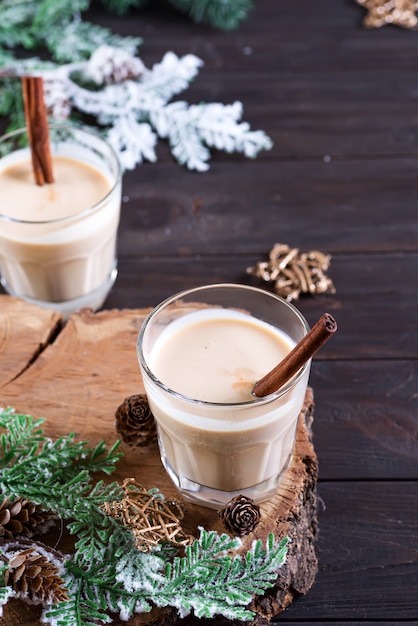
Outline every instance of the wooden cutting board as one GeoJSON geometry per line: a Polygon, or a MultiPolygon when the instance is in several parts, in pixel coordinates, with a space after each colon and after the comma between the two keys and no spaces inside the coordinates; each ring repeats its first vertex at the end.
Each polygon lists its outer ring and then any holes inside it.
{"type": "MultiPolygon", "coordinates": [[[[59,314],[39,308],[12,297],[0,295],[0,407],[12,407],[17,411],[45,418],[44,432],[53,438],[73,432],[81,439],[90,441],[93,445],[103,440],[110,446],[118,437],[115,430],[115,410],[127,396],[144,392],[136,355],[136,341],[139,330],[148,310],[112,310],[95,313],[85,309],[64,322],[59,314]]],[[[276,586],[264,595],[255,597],[252,608],[256,613],[255,625],[268,624],[271,618],[288,606],[297,595],[306,593],[313,583],[318,568],[314,542],[317,529],[316,504],[317,461],[311,438],[311,424],[313,417],[313,392],[309,388],[300,417],[292,461],[275,496],[261,506],[261,520],[254,532],[244,537],[244,548],[257,538],[264,540],[271,531],[278,539],[287,535],[291,540],[286,564],[279,570],[276,586]]],[[[179,494],[167,475],[160,461],[157,445],[132,449],[122,444],[124,455],[111,479],[121,481],[131,476],[147,488],[156,487],[168,498],[179,498],[179,494]]],[[[198,526],[225,532],[216,511],[184,502],[185,516],[182,522],[185,532],[197,535],[198,526]]],[[[11,601],[5,608],[0,626],[40,626],[40,608],[26,605],[21,601],[11,601]]],[[[180,620],[175,610],[155,609],[152,613],[136,616],[129,621],[130,626],[155,623],[162,626],[178,623],[185,626],[198,621],[191,617],[180,620]]],[[[233,624],[220,616],[211,620],[198,620],[199,624],[233,624]]],[[[125,623],[116,616],[113,622],[119,626],[125,623]]]]}

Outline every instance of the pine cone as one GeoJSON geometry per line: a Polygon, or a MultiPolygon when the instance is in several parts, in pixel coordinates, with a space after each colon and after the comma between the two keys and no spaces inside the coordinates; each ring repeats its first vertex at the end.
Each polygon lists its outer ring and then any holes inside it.
{"type": "Polygon", "coordinates": [[[241,495],[236,496],[221,510],[218,513],[227,530],[236,535],[242,536],[254,530],[260,520],[260,509],[251,499],[241,495]]]}
{"type": "Polygon", "coordinates": [[[126,444],[130,446],[138,446],[143,447],[155,442],[157,437],[154,417],[150,409],[146,395],[141,394],[130,396],[118,407],[115,414],[116,422],[116,430],[126,444]]]}
{"type": "Polygon", "coordinates": [[[71,111],[71,104],[69,96],[67,92],[68,88],[67,81],[65,78],[59,78],[55,76],[54,78],[44,78],[44,99],[48,117],[52,117],[57,122],[65,121],[69,118],[71,111]]]}
{"type": "Polygon", "coordinates": [[[25,499],[19,497],[11,501],[7,496],[0,505],[0,536],[8,539],[12,539],[20,535],[26,537],[30,537],[37,532],[41,533],[47,530],[56,516],[50,512],[43,511],[41,507],[25,499]]]}
{"type": "Polygon", "coordinates": [[[121,83],[127,80],[136,80],[145,72],[145,67],[142,61],[125,50],[106,45],[102,45],[95,50],[88,62],[86,75],[98,85],[107,84],[121,83]]]}
{"type": "Polygon", "coordinates": [[[37,604],[46,602],[53,604],[65,601],[68,597],[63,580],[60,576],[58,567],[42,553],[38,551],[36,546],[34,546],[14,553],[8,560],[8,568],[5,572],[4,577],[4,584],[12,586],[15,592],[37,604]]]}

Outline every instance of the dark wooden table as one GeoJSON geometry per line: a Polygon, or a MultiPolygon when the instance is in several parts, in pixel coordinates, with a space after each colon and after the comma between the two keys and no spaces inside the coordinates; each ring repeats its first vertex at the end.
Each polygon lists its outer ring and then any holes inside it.
{"type": "Polygon", "coordinates": [[[143,36],[140,55],[147,66],[159,61],[168,49],[180,55],[192,52],[205,61],[199,75],[182,97],[189,102],[244,102],[244,119],[271,136],[275,147],[252,161],[238,155],[213,154],[209,173],[191,173],[174,162],[166,145],[159,143],[157,164],[143,164],[124,176],[124,201],[119,237],[119,276],[104,308],[136,308],[152,306],[178,290],[213,282],[254,283],[245,270],[267,256],[273,244],[280,241],[304,250],[318,249],[333,255],[329,273],[336,286],[336,294],[301,298],[297,305],[311,324],[327,309],[339,320],[339,334],[320,351],[313,365],[311,379],[316,399],[314,442],[320,465],[318,491],[322,505],[317,549],[320,568],[314,587],[279,616],[277,621],[301,624],[400,625],[418,623],[418,337],[417,325],[418,235],[418,32],[389,26],[374,31],[361,27],[365,11],[354,2],[343,0],[256,0],[256,8],[236,32],[224,32],[193,23],[172,8],[154,0],[148,8],[123,19],[107,15],[97,6],[88,17],[122,34],[143,36]]]}

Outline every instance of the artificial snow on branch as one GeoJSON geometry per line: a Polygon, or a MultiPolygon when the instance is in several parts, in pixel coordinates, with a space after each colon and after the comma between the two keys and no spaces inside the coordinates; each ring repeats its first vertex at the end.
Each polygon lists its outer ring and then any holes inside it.
{"type": "MultiPolygon", "coordinates": [[[[16,46],[31,50],[42,47],[47,49],[53,60],[63,62],[73,61],[88,57],[98,46],[104,43],[122,47],[127,46],[132,50],[141,42],[139,38],[120,36],[97,24],[92,23],[84,19],[84,15],[92,3],[88,0],[0,0],[0,59],[16,46]]],[[[194,22],[208,23],[218,29],[229,30],[237,28],[241,21],[245,20],[253,6],[252,0],[167,0],[170,4],[180,11],[190,16],[194,22]]],[[[129,13],[134,20],[137,13],[150,0],[102,0],[101,4],[110,12],[122,15],[129,13]]]]}
{"type": "Polygon", "coordinates": [[[61,65],[35,63],[33,59],[28,62],[16,62],[13,66],[13,72],[19,75],[30,72],[43,76],[45,84],[45,99],[49,114],[54,120],[72,119],[84,114],[94,117],[97,125],[117,152],[124,169],[131,169],[144,160],[154,162],[157,158],[155,150],[158,138],[166,139],[176,160],[191,170],[202,172],[209,169],[210,149],[241,153],[250,158],[255,158],[260,151],[272,148],[271,139],[262,131],[252,131],[248,123],[240,121],[244,107],[239,101],[229,105],[218,103],[205,103],[190,105],[184,101],[169,102],[173,97],[184,91],[196,76],[203,61],[191,53],[179,58],[174,52],[167,52],[161,61],[150,69],[146,68],[140,59],[126,50],[103,45],[94,52],[88,61],[61,65]]]}
{"type": "MultiPolygon", "coordinates": [[[[240,539],[200,528],[199,537],[187,542],[182,555],[180,548],[185,542],[160,542],[148,552],[139,551],[132,528],[117,516],[106,514],[108,503],[112,508],[127,494],[119,484],[93,480],[100,472],[111,473],[120,457],[116,443],[109,451],[103,442],[91,449],[86,441],[77,442],[73,433],[53,441],[45,436],[41,427],[44,421],[25,414],[17,414],[12,409],[0,410],[0,499],[12,501],[25,497],[44,510],[49,510],[66,523],[67,530],[74,538],[74,552],[63,554],[32,537],[20,536],[19,532],[10,532],[11,536],[0,538],[0,612],[11,597],[43,605],[42,622],[55,626],[96,626],[112,622],[112,614],[118,614],[122,620],[127,620],[137,613],[149,612],[153,606],[175,608],[182,617],[193,611],[197,617],[212,617],[218,613],[230,619],[249,620],[255,616],[248,607],[255,594],[262,594],[275,584],[279,568],[285,563],[289,538],[285,537],[277,542],[271,533],[263,544],[257,539],[247,551],[241,554],[242,543],[240,539]]],[[[165,497],[155,488],[147,493],[162,503],[165,497]]]]}
{"type": "Polygon", "coordinates": [[[106,44],[122,48],[134,53],[142,41],[139,37],[120,36],[99,25],[83,20],[82,15],[89,7],[91,0],[25,0],[0,0],[0,62],[7,58],[12,59],[14,48],[21,47],[27,50],[33,50],[43,48],[48,52],[52,60],[59,62],[73,62],[88,58],[99,45],[106,44]]]}
{"type": "Polygon", "coordinates": [[[172,4],[182,11],[189,15],[196,23],[203,22],[208,23],[217,28],[225,30],[231,30],[236,28],[242,20],[246,19],[250,10],[253,8],[252,0],[171,0],[172,4]]]}
{"type": "MultiPolygon", "coordinates": [[[[246,19],[250,10],[254,7],[252,0],[170,0],[170,3],[180,11],[190,16],[194,22],[210,23],[213,27],[225,30],[231,30],[237,28],[240,22],[246,19]]],[[[121,15],[126,14],[129,10],[141,8],[149,2],[146,0],[102,0],[103,4],[111,11],[121,15]]]]}

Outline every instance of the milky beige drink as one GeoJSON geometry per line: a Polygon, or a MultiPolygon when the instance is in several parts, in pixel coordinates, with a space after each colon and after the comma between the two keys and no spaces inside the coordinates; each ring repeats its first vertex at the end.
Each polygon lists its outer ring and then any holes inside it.
{"type": "MultiPolygon", "coordinates": [[[[309,364],[279,392],[266,398],[257,399],[251,393],[255,382],[280,362],[307,330],[304,323],[283,300],[277,299],[280,307],[285,307],[287,328],[292,315],[300,322],[299,338],[268,322],[238,309],[188,304],[166,305],[145,323],[138,340],[138,351],[145,388],[158,426],[160,447],[163,462],[174,481],[188,498],[213,506],[228,501],[235,493],[245,493],[258,501],[267,498],[277,487],[279,478],[288,463],[293,445],[298,414],[303,403],[309,371],[309,364]]],[[[258,290],[237,286],[223,286],[224,291],[228,288],[239,297],[234,290],[244,291],[247,300],[266,299],[276,305],[276,297],[258,290]]]]}
{"type": "Polygon", "coordinates": [[[2,283],[10,293],[58,310],[66,314],[85,306],[96,308],[103,302],[116,275],[116,235],[119,221],[121,186],[119,165],[112,149],[97,135],[78,129],[61,129],[58,134],[51,129],[51,146],[53,157],[54,183],[41,186],[34,183],[29,148],[17,148],[0,159],[0,267],[2,283]]]}
{"type": "Polygon", "coordinates": [[[291,351],[295,344],[280,331],[242,312],[219,309],[206,309],[188,314],[170,325],[159,337],[154,346],[149,362],[150,368],[158,379],[169,388],[187,397],[206,402],[226,404],[233,404],[252,401],[252,390],[256,381],[269,371],[291,351]]]}
{"type": "Polygon", "coordinates": [[[162,383],[176,392],[199,401],[229,405],[212,418],[214,423],[205,423],[205,408],[198,409],[199,428],[194,414],[188,414],[174,401],[163,407],[151,392],[149,398],[157,415],[162,442],[169,462],[179,473],[203,485],[224,491],[238,491],[260,483],[278,474],[288,461],[293,443],[295,422],[294,417],[303,399],[297,395],[281,410],[275,406],[270,410],[252,408],[249,415],[235,406],[253,401],[251,393],[255,382],[281,361],[294,345],[289,338],[274,328],[240,312],[209,309],[190,313],[168,327],[155,344],[149,363],[151,370],[162,383]]]}

